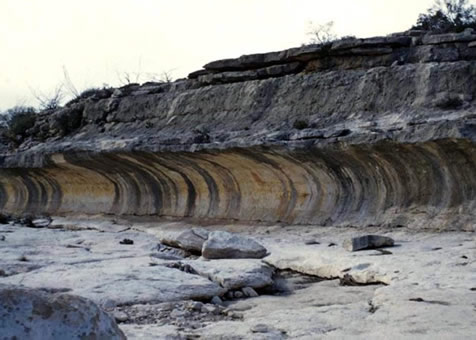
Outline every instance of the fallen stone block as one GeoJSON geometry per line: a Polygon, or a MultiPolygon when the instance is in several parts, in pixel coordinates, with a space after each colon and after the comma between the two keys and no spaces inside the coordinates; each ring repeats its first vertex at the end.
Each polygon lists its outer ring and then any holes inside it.
{"type": "Polygon", "coordinates": [[[253,239],[248,237],[221,231],[216,231],[209,234],[208,240],[203,245],[202,252],[202,256],[209,259],[217,259],[250,258],[263,258],[267,252],[263,246],[253,239]]]}
{"type": "Polygon", "coordinates": [[[179,248],[195,253],[201,253],[204,242],[207,240],[209,232],[202,228],[192,228],[181,233],[177,234],[168,235],[160,240],[163,244],[174,247],[179,248]]]}
{"type": "Polygon", "coordinates": [[[194,228],[190,230],[186,230],[177,237],[177,243],[179,247],[183,249],[188,251],[201,253],[202,248],[204,243],[208,238],[208,231],[204,229],[200,228],[194,228]]]}
{"type": "Polygon", "coordinates": [[[367,249],[373,249],[377,248],[393,246],[395,241],[390,237],[375,235],[364,235],[366,236],[355,237],[344,241],[343,246],[346,250],[351,251],[355,251],[367,249]]]}

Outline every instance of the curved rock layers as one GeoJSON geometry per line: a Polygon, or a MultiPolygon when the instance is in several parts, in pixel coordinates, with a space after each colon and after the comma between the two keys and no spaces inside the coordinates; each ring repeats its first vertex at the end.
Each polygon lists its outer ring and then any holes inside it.
{"type": "Polygon", "coordinates": [[[281,150],[237,149],[221,152],[177,153],[119,153],[88,156],[57,154],[51,157],[49,166],[39,169],[11,169],[1,171],[1,185],[3,192],[2,211],[14,213],[18,212],[64,214],[79,212],[130,215],[153,215],[218,219],[315,224],[323,225],[338,224],[365,225],[369,224],[412,225],[431,228],[474,229],[474,215],[476,204],[476,155],[474,145],[460,140],[444,140],[419,144],[405,144],[381,143],[371,146],[355,146],[336,148],[295,150],[291,152],[281,150]]]}
{"type": "Polygon", "coordinates": [[[161,84],[129,85],[123,88],[98,90],[96,94],[78,98],[57,111],[40,113],[34,126],[12,143],[0,145],[0,207],[3,212],[13,213],[154,215],[158,216],[331,225],[401,225],[438,229],[475,230],[476,180],[476,34],[436,35],[411,35],[338,42],[329,47],[307,47],[214,62],[184,80],[161,84]],[[304,63],[301,68],[279,73],[275,67],[297,62],[304,63]]]}

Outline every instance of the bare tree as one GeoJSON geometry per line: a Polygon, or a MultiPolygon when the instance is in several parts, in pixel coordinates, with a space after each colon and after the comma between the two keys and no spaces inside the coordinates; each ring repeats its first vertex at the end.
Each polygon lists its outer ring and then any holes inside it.
{"type": "Polygon", "coordinates": [[[169,83],[173,82],[174,79],[172,73],[173,75],[173,69],[171,70],[164,71],[160,73],[148,73],[147,76],[151,81],[153,81],[165,83],[169,83]]]}
{"type": "Polygon", "coordinates": [[[310,44],[325,44],[333,41],[337,39],[337,36],[333,33],[334,24],[333,20],[323,24],[315,24],[310,21],[310,28],[307,33],[310,37],[310,44]]]}
{"type": "Polygon", "coordinates": [[[159,80],[166,83],[170,83],[174,81],[173,80],[172,71],[170,70],[168,71],[163,71],[160,76],[159,80]]]}
{"type": "Polygon", "coordinates": [[[65,65],[63,65],[63,69],[64,83],[63,81],[64,86],[69,93],[70,93],[73,98],[79,97],[80,95],[80,93],[75,86],[71,80],[69,73],[65,65]]]}
{"type": "Polygon", "coordinates": [[[135,73],[127,72],[121,72],[123,73],[116,72],[117,77],[121,85],[125,86],[133,83],[139,83],[139,82],[141,75],[139,72],[135,73]]]}
{"type": "Polygon", "coordinates": [[[64,97],[63,88],[63,84],[59,84],[53,91],[53,92],[47,95],[40,91],[36,91],[30,87],[32,94],[38,102],[40,110],[51,110],[59,108],[61,104],[64,97]]]}

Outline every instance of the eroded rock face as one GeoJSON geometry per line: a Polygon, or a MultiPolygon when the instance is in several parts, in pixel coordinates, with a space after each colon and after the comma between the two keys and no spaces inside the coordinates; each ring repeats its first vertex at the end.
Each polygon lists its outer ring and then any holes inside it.
{"type": "Polygon", "coordinates": [[[182,218],[277,222],[326,225],[381,225],[453,230],[475,230],[476,174],[476,107],[474,101],[476,93],[476,34],[431,35],[426,32],[408,32],[385,37],[343,40],[327,46],[310,46],[213,62],[187,79],[167,84],[150,83],[130,86],[82,98],[57,111],[40,114],[35,124],[17,147],[2,145],[0,163],[0,209],[5,213],[60,214],[76,213],[130,215],[155,215],[182,218]],[[61,126],[72,114],[80,124],[61,126]]]}
{"type": "Polygon", "coordinates": [[[79,296],[64,294],[55,294],[40,290],[0,284],[0,339],[116,339],[126,339],[126,338],[113,319],[92,302],[79,296]]]}

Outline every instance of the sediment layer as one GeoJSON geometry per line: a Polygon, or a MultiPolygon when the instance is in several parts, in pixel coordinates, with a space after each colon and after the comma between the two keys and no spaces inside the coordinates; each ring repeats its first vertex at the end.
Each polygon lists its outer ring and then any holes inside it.
{"type": "Polygon", "coordinates": [[[378,224],[452,230],[475,230],[476,180],[476,112],[474,101],[476,90],[476,34],[430,35],[423,32],[408,32],[389,37],[340,41],[328,46],[312,46],[210,63],[187,79],[165,84],[152,83],[100,90],[76,100],[59,110],[39,114],[35,125],[13,143],[4,142],[0,151],[0,207],[3,212],[13,213],[153,215],[182,218],[298,223],[322,225],[365,225],[378,224]]]}

